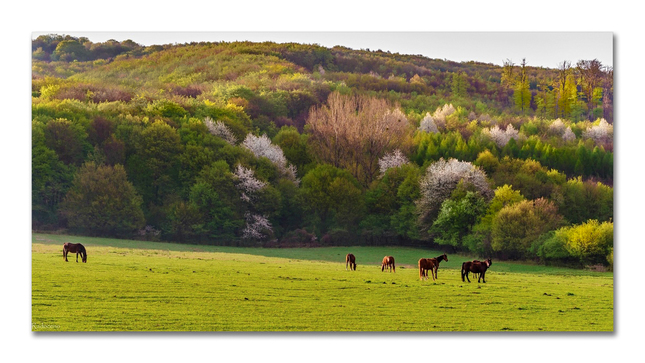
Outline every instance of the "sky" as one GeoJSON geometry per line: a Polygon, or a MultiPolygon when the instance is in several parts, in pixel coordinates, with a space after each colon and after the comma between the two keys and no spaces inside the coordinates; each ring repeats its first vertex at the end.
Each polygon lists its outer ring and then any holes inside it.
{"type": "MultiPolygon", "coordinates": [[[[458,62],[475,61],[500,65],[507,59],[518,65],[524,57],[529,65],[556,69],[561,61],[568,60],[573,64],[582,59],[586,60],[597,59],[604,65],[613,67],[613,32],[607,32],[377,32],[225,32],[73,32],[53,32],[57,34],[67,34],[78,37],[85,36],[93,42],[103,42],[110,39],[121,41],[129,39],[143,45],[186,43],[194,41],[272,41],[280,43],[289,42],[316,44],[330,48],[339,45],[355,49],[381,50],[404,54],[420,54],[430,58],[445,59],[458,62]]],[[[32,32],[32,40],[39,35],[53,33],[51,32],[32,32]]]]}

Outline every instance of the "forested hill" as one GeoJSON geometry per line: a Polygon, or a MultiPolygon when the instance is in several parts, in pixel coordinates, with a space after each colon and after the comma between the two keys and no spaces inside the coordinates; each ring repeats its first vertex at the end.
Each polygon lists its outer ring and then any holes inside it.
{"type": "Polygon", "coordinates": [[[95,43],[86,38],[48,34],[32,41],[33,228],[38,229],[65,229],[69,232],[203,243],[282,245],[366,244],[396,244],[439,245],[507,258],[534,258],[564,262],[607,263],[608,243],[589,260],[587,249],[573,248],[569,236],[584,230],[599,233],[610,224],[613,231],[613,72],[595,60],[564,62],[556,69],[530,67],[530,60],[498,66],[476,62],[460,63],[388,52],[313,45],[239,42],[142,46],[130,40],[95,43]],[[518,237],[504,218],[530,226],[518,237]],[[439,193],[435,184],[449,187],[439,193]]]}

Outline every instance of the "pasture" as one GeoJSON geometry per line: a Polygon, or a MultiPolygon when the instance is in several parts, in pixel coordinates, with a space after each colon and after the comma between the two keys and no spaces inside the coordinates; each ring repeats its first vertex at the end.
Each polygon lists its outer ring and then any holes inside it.
{"type": "Polygon", "coordinates": [[[449,262],[441,262],[437,281],[420,281],[416,264],[419,257],[436,257],[443,252],[397,247],[337,247],[306,249],[264,249],[187,245],[52,235],[34,234],[32,238],[32,330],[37,331],[613,331],[613,274],[499,262],[495,260],[486,275],[487,284],[461,282],[460,264],[472,257],[448,254],[449,262]],[[88,251],[88,263],[63,262],[62,242],[83,243],[88,251]],[[381,272],[381,259],[388,253],[396,257],[396,273],[381,272]],[[345,256],[349,251],[356,255],[357,271],[345,271],[345,256]]]}

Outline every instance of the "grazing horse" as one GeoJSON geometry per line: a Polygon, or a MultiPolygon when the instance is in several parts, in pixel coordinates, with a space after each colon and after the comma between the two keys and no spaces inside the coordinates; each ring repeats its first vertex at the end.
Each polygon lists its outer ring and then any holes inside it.
{"type": "Polygon", "coordinates": [[[87,262],[87,253],[85,247],[81,244],[64,243],[63,250],[63,256],[66,262],[68,262],[67,255],[69,252],[74,253],[76,253],[76,262],[78,262],[78,256],[80,253],[82,260],[82,262],[85,263],[87,262]]]}
{"type": "Polygon", "coordinates": [[[349,264],[349,270],[356,270],[356,266],[355,257],[353,254],[350,253],[346,255],[346,271],[349,264]]]}
{"type": "Polygon", "coordinates": [[[478,260],[463,262],[462,267],[461,274],[463,282],[466,278],[470,283],[470,280],[468,276],[469,272],[475,273],[479,273],[478,284],[481,280],[486,284],[485,277],[486,270],[493,264],[490,258],[485,261],[476,261],[478,260]]]}
{"type": "Polygon", "coordinates": [[[395,261],[393,256],[386,256],[383,258],[382,265],[382,273],[386,267],[390,269],[390,272],[395,272],[395,261]]]}
{"type": "Polygon", "coordinates": [[[445,254],[438,256],[434,258],[426,259],[428,258],[421,258],[418,263],[419,263],[419,274],[421,280],[428,278],[427,271],[430,270],[434,282],[438,278],[437,275],[439,264],[442,260],[448,261],[447,255],[445,254]]]}

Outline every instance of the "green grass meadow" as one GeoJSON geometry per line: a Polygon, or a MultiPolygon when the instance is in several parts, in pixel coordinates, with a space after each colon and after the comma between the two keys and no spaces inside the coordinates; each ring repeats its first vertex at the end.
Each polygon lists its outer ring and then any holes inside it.
{"type": "Polygon", "coordinates": [[[416,264],[419,257],[435,257],[442,252],[398,247],[338,247],[302,249],[271,249],[189,245],[54,235],[32,234],[32,331],[614,331],[614,274],[494,261],[486,276],[487,283],[462,282],[459,270],[462,262],[473,257],[448,254],[449,261],[441,263],[437,281],[420,281],[416,264]],[[88,263],[75,263],[76,255],[69,254],[67,264],[62,257],[63,242],[83,243],[88,251],[88,263]],[[381,272],[380,261],[384,255],[394,255],[397,262],[397,273],[381,272]],[[344,255],[349,252],[356,254],[358,271],[345,271],[344,255]]]}

